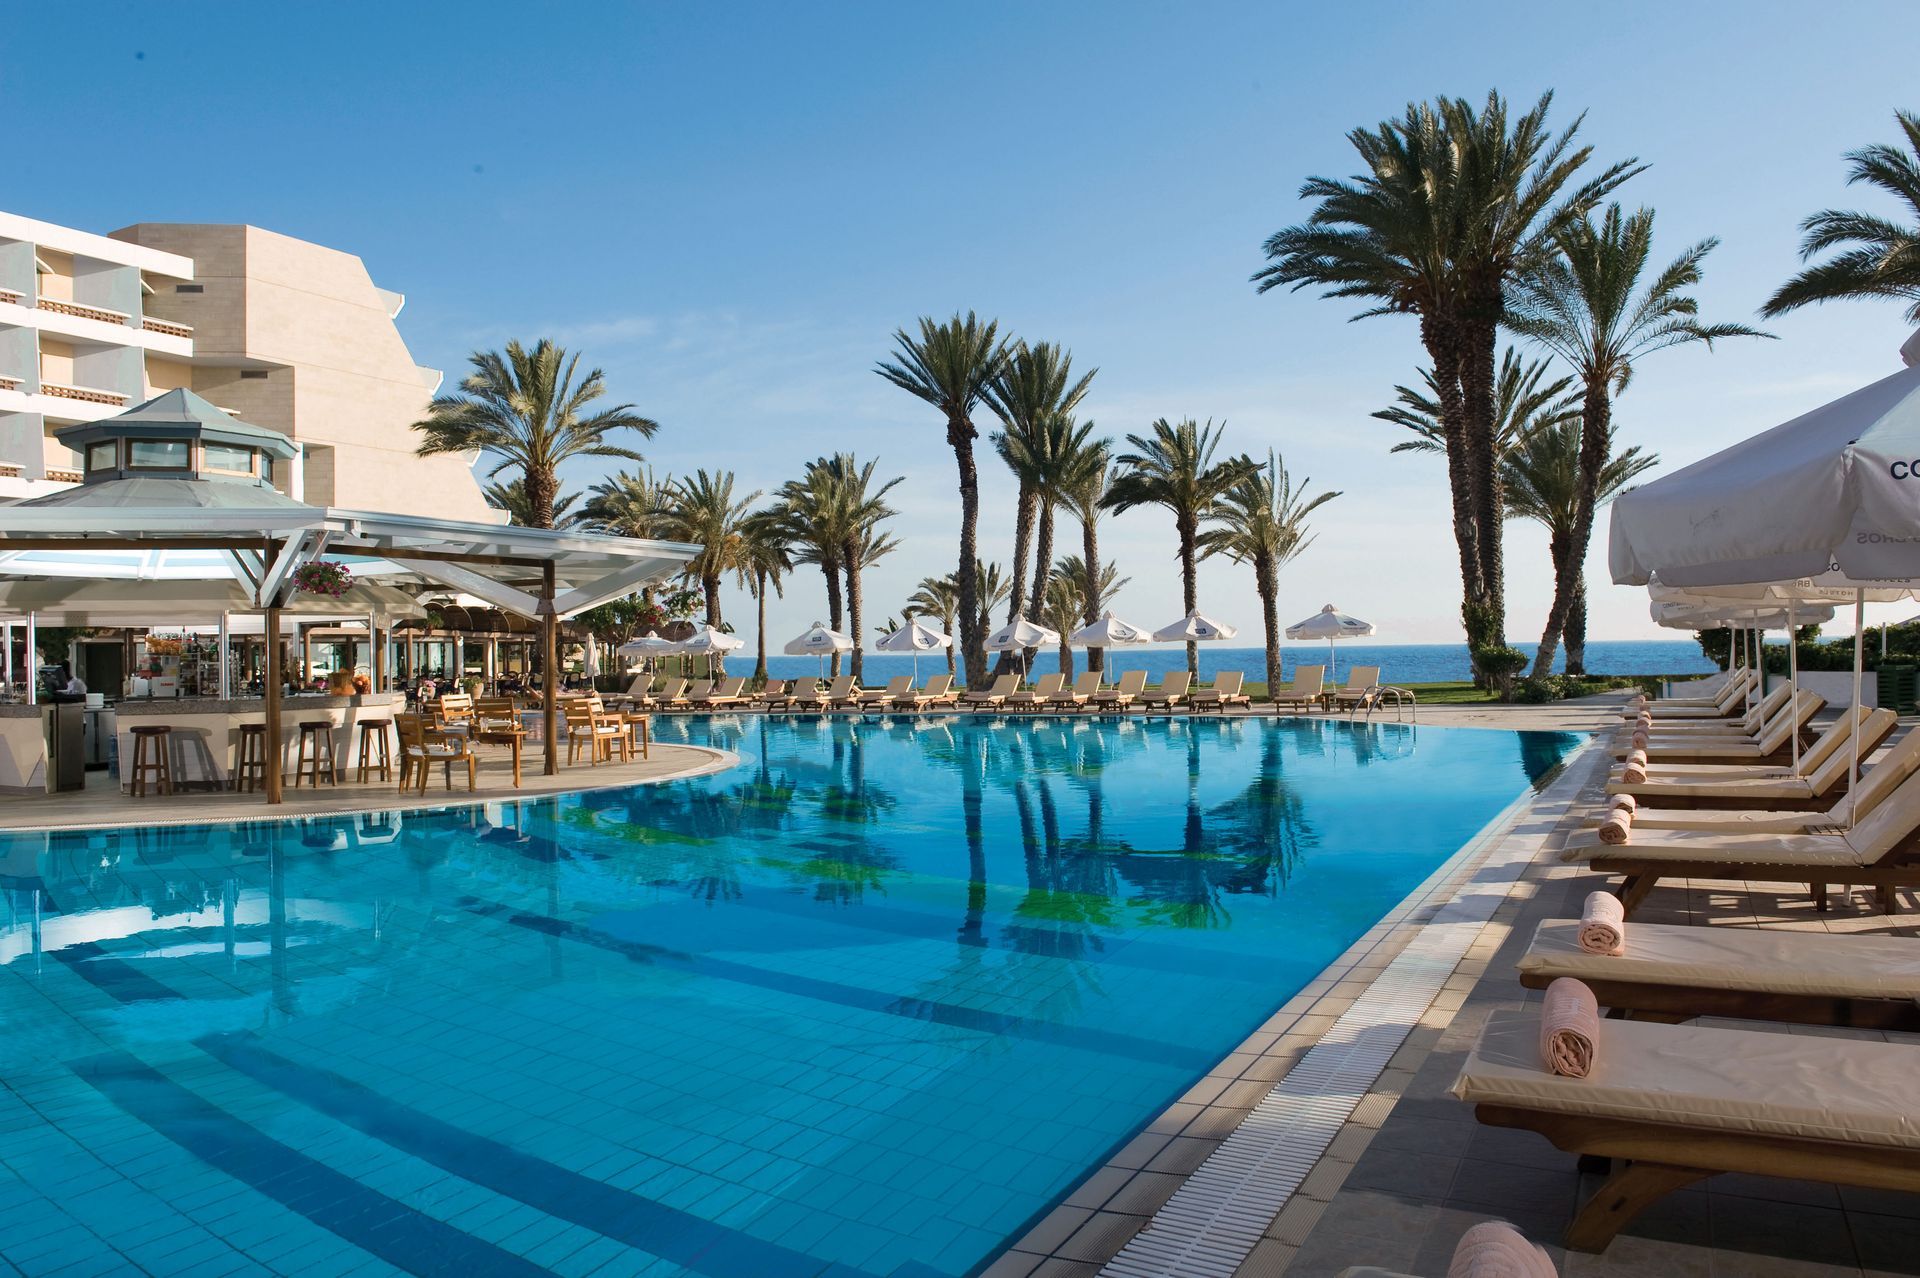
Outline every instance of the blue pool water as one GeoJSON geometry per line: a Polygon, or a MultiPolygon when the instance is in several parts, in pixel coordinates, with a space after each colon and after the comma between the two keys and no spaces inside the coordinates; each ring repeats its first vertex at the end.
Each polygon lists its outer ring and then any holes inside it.
{"type": "Polygon", "coordinates": [[[932,1276],[967,1273],[1203,1073],[1451,853],[1578,744],[1572,736],[1304,720],[991,722],[736,718],[663,723],[659,734],[739,751],[741,767],[705,779],[480,808],[224,827],[4,836],[0,1000],[0,1259],[26,1273],[354,1273],[932,1276]]]}

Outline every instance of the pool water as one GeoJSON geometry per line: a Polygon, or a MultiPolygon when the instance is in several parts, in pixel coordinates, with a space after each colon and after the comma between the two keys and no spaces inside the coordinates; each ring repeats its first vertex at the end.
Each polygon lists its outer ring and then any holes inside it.
{"type": "Polygon", "coordinates": [[[740,767],[702,779],[502,805],[333,819],[0,837],[7,911],[0,924],[0,1258],[23,1272],[441,1274],[960,1275],[976,1267],[1235,1045],[1578,742],[1574,736],[1303,720],[1033,721],[720,717],[660,723],[656,735],[738,752],[740,767]]]}

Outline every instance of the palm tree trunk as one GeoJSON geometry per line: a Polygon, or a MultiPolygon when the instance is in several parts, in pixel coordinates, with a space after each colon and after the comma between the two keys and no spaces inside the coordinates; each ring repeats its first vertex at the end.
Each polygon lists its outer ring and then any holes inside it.
{"type": "Polygon", "coordinates": [[[549,529],[553,528],[554,504],[558,488],[557,476],[550,468],[534,466],[524,468],[523,476],[530,524],[534,528],[549,529]]]}
{"type": "Polygon", "coordinates": [[[1580,562],[1571,555],[1571,531],[1549,532],[1549,549],[1555,584],[1554,594],[1530,676],[1538,680],[1549,673],[1560,642],[1580,574],[1580,562]]]}
{"type": "Polygon", "coordinates": [[[767,619],[765,598],[768,574],[763,570],[756,570],[754,575],[757,616],[757,655],[754,678],[764,684],[768,676],[767,657],[767,619]]]}
{"type": "Polygon", "coordinates": [[[1577,580],[1573,602],[1569,609],[1563,635],[1566,652],[1566,671],[1568,675],[1585,676],[1584,655],[1586,641],[1587,597],[1583,568],[1576,574],[1577,580]]]}
{"type": "Polygon", "coordinates": [[[1071,645],[1067,638],[1067,630],[1062,630],[1058,658],[1060,673],[1070,681],[1073,676],[1073,663],[1071,645]]]}
{"type": "MultiPolygon", "coordinates": [[[[1030,604],[1025,615],[1038,624],[1047,613],[1046,594],[1052,573],[1055,507],[1052,501],[1043,499],[1039,503],[1038,509],[1034,572],[1030,592],[1030,604]]],[[[1030,669],[1038,649],[1028,648],[1025,652],[1025,662],[1030,669]]]]}
{"type": "Polygon", "coordinates": [[[962,511],[958,565],[955,576],[961,645],[968,686],[977,688],[983,684],[985,675],[985,647],[979,599],[977,529],[979,503],[978,478],[972,443],[975,431],[963,412],[949,415],[948,436],[955,453],[959,475],[962,511]]]}
{"type": "MultiPolygon", "coordinates": [[[[1197,531],[1197,516],[1188,512],[1177,512],[1176,519],[1183,589],[1183,603],[1186,614],[1190,615],[1197,609],[1197,570],[1195,554],[1197,531]]],[[[1185,644],[1188,674],[1197,680],[1197,644],[1190,640],[1185,644]]]]}
{"type": "MultiPolygon", "coordinates": [[[[819,566],[825,577],[829,612],[829,630],[842,631],[844,619],[838,559],[822,555],[819,566]]],[[[838,677],[841,672],[842,654],[837,650],[832,653],[830,669],[833,677],[838,677]]]]}
{"type": "Polygon", "coordinates": [[[1605,467],[1611,441],[1609,389],[1605,380],[1591,381],[1584,387],[1581,438],[1572,528],[1568,531],[1565,568],[1556,562],[1556,589],[1540,651],[1536,658],[1533,673],[1537,678],[1548,669],[1572,608],[1576,593],[1582,590],[1585,560],[1594,523],[1601,470],[1605,467]]]}
{"type": "MultiPolygon", "coordinates": [[[[1100,563],[1096,520],[1092,518],[1082,519],[1083,557],[1086,570],[1085,597],[1083,616],[1085,624],[1091,625],[1099,620],[1100,610],[1099,589],[1100,563]]],[[[1088,670],[1093,671],[1104,671],[1104,649],[1095,647],[1088,650],[1088,670]]]]}
{"type": "Polygon", "coordinates": [[[1503,311],[1503,302],[1496,282],[1485,297],[1477,299],[1477,313],[1464,324],[1463,356],[1459,371],[1467,464],[1483,591],[1485,645],[1505,644],[1503,534],[1504,504],[1494,432],[1496,397],[1495,391],[1498,323],[1503,311]]]}
{"type": "MultiPolygon", "coordinates": [[[[1024,610],[1028,580],[1028,565],[1038,501],[1030,486],[1022,483],[1017,497],[1015,539],[1012,563],[1012,581],[1006,620],[1010,623],[1024,610]]],[[[1019,667],[1011,649],[1000,654],[994,672],[996,676],[1014,671],[1019,667]]]]}
{"type": "Polygon", "coordinates": [[[1476,618],[1476,606],[1483,601],[1485,593],[1469,475],[1459,374],[1461,358],[1457,326],[1444,316],[1429,313],[1421,316],[1422,339],[1434,369],[1447,464],[1454,534],[1460,563],[1463,597],[1463,614],[1470,648],[1482,646],[1483,640],[1476,618]]]}
{"type": "MultiPolygon", "coordinates": [[[[705,597],[706,615],[706,624],[716,630],[721,628],[722,620],[720,604],[720,594],[721,578],[717,575],[702,577],[702,584],[705,597]]],[[[724,676],[724,656],[716,654],[711,663],[711,669],[715,674],[724,676]]]]}
{"type": "MultiPolygon", "coordinates": [[[[946,644],[945,651],[947,673],[950,677],[956,675],[955,648],[957,644],[957,639],[946,644]]],[[[954,635],[954,618],[950,613],[941,618],[944,630],[952,640],[954,635]]]]}
{"type": "Polygon", "coordinates": [[[858,683],[863,673],[864,637],[862,617],[861,567],[858,544],[849,538],[844,549],[844,569],[846,574],[849,633],[853,642],[849,669],[858,683]]]}
{"type": "Polygon", "coordinates": [[[1281,633],[1277,610],[1277,581],[1276,566],[1267,557],[1263,556],[1255,561],[1256,586],[1261,601],[1265,643],[1265,659],[1269,700],[1280,686],[1282,667],[1280,645],[1281,633]]]}

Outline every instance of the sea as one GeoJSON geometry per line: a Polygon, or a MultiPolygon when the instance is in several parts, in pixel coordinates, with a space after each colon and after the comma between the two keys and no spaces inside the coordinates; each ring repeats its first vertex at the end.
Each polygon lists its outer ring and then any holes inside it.
{"type": "MultiPolygon", "coordinates": [[[[1370,644],[1342,642],[1330,657],[1325,643],[1288,643],[1281,646],[1283,669],[1289,679],[1298,664],[1335,664],[1328,679],[1340,679],[1352,664],[1380,665],[1383,683],[1402,684],[1462,681],[1472,677],[1465,644],[1370,644]]],[[[1595,675],[1703,675],[1716,671],[1692,639],[1642,641],[1588,641],[1585,668],[1595,675]]],[[[1156,645],[1106,650],[1107,671],[1146,670],[1152,680],[1185,667],[1184,647],[1156,645]]],[[[1200,676],[1207,680],[1220,671],[1238,670],[1254,681],[1265,680],[1265,649],[1201,643],[1198,654],[1200,676]]],[[[867,652],[863,658],[863,681],[870,684],[900,675],[942,673],[946,668],[944,654],[914,656],[867,652]]],[[[769,676],[787,679],[823,672],[819,658],[769,655],[769,676]]],[[[1038,675],[1059,671],[1058,649],[1041,650],[1032,667],[1038,675]]],[[[729,660],[729,668],[740,674],[752,669],[751,646],[729,660]]],[[[1075,673],[1084,668],[1085,652],[1073,651],[1075,673]]],[[[1536,643],[1515,644],[1530,655],[1537,649],[1536,643]]],[[[1554,670],[1564,670],[1564,650],[1556,660],[1554,670]]]]}

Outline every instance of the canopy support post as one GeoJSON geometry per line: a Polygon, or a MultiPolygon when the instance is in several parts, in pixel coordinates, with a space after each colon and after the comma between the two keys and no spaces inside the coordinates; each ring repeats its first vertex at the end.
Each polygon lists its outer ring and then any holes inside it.
{"type": "Polygon", "coordinates": [[[13,650],[14,627],[12,621],[6,621],[3,627],[3,638],[0,638],[0,643],[4,648],[4,653],[0,655],[0,663],[3,663],[3,672],[0,672],[0,678],[4,679],[5,691],[10,697],[14,681],[13,676],[14,671],[13,650]]]}
{"type": "Polygon", "coordinates": [[[1856,822],[1855,793],[1860,773],[1860,727],[1861,717],[1858,712],[1862,701],[1864,642],[1863,628],[1864,610],[1864,588],[1856,588],[1854,654],[1851,709],[1852,713],[1851,752],[1848,793],[1848,820],[1850,830],[1856,822]]]}
{"type": "Polygon", "coordinates": [[[265,802],[271,806],[283,803],[282,791],[281,704],[282,682],[280,639],[280,607],[270,602],[264,613],[265,670],[263,683],[264,705],[265,746],[263,763],[265,802]]]}
{"type": "Polygon", "coordinates": [[[542,684],[542,704],[544,747],[543,775],[558,775],[557,735],[558,729],[557,701],[559,620],[554,607],[556,576],[554,563],[549,560],[542,563],[541,599],[539,609],[542,631],[543,677],[542,684]]]}
{"type": "Polygon", "coordinates": [[[27,688],[27,704],[38,704],[37,620],[35,613],[29,610],[26,618],[24,659],[27,688]]]}
{"type": "Polygon", "coordinates": [[[225,700],[232,698],[229,652],[230,630],[230,611],[222,610],[217,637],[218,657],[218,685],[220,699],[225,700]]]}
{"type": "MultiPolygon", "coordinates": [[[[1795,600],[1789,599],[1787,606],[1787,631],[1789,658],[1790,713],[1797,712],[1798,685],[1797,680],[1797,636],[1795,626],[1796,615],[1795,600]]],[[[1796,729],[1791,735],[1793,768],[1797,775],[1800,761],[1800,732],[1796,729]]]]}

